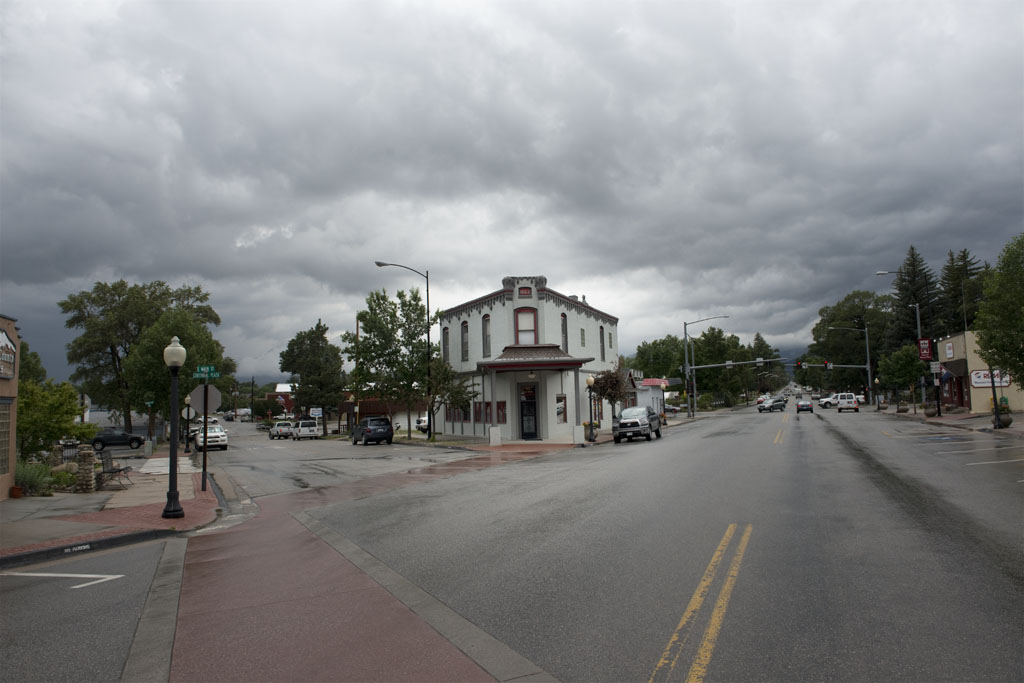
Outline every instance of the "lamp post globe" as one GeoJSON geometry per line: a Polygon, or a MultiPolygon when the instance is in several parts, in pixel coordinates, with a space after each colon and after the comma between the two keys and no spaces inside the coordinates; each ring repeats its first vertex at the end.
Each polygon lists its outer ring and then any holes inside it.
{"type": "Polygon", "coordinates": [[[187,355],[186,349],[180,344],[179,339],[175,336],[163,352],[164,361],[171,373],[170,401],[171,431],[171,437],[169,441],[169,479],[166,505],[162,514],[162,518],[184,518],[184,512],[179,501],[179,493],[177,489],[177,441],[178,419],[178,374],[186,359],[187,355]]]}
{"type": "Polygon", "coordinates": [[[594,432],[593,398],[593,386],[595,381],[593,376],[588,376],[586,380],[590,409],[590,415],[588,427],[588,433],[587,440],[593,443],[596,439],[594,432]]]}

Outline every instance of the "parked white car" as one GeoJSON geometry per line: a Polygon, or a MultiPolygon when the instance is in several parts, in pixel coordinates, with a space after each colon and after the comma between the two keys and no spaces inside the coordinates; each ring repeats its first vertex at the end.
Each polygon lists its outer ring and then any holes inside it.
{"type": "MultiPolygon", "coordinates": [[[[228,446],[228,436],[226,431],[218,425],[208,425],[205,431],[207,442],[206,440],[207,449],[217,447],[222,450],[226,450],[228,446]]],[[[200,430],[194,437],[195,447],[200,449],[204,447],[204,431],[200,430]]]]}
{"type": "Polygon", "coordinates": [[[415,428],[421,432],[425,434],[428,430],[428,417],[418,417],[416,420],[415,428]]]}
{"type": "Polygon", "coordinates": [[[300,440],[304,438],[320,439],[320,431],[315,420],[300,420],[293,425],[292,434],[292,440],[300,440]]]}

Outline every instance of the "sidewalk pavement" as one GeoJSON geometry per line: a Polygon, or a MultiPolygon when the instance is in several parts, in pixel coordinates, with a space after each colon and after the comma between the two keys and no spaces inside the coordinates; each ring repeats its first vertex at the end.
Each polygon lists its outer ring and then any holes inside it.
{"type": "Polygon", "coordinates": [[[162,513],[167,501],[169,462],[169,453],[157,451],[151,458],[119,457],[126,452],[116,452],[115,461],[132,467],[126,488],[120,489],[115,481],[107,483],[103,489],[94,493],[55,492],[52,497],[30,496],[0,500],[0,569],[56,559],[74,554],[166,536],[203,527],[216,519],[219,505],[210,481],[205,492],[201,490],[201,474],[187,456],[178,458],[178,478],[179,500],[186,516],[178,519],[163,519],[162,513]]]}
{"type": "Polygon", "coordinates": [[[987,432],[1009,437],[1024,438],[1024,417],[1016,416],[1009,427],[993,429],[993,416],[989,414],[973,414],[965,412],[943,412],[942,416],[927,417],[921,412],[896,413],[894,409],[879,411],[869,410],[865,412],[878,412],[887,416],[902,419],[913,420],[932,425],[950,427],[974,431],[987,432]]]}

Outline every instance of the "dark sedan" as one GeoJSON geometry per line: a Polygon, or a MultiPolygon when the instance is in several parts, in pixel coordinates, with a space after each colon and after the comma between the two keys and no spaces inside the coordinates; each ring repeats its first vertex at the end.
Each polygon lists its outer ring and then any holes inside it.
{"type": "Polygon", "coordinates": [[[796,408],[797,413],[804,411],[813,413],[813,404],[811,400],[805,399],[801,399],[797,401],[796,408]]]}
{"type": "Polygon", "coordinates": [[[100,451],[108,446],[119,445],[127,445],[134,449],[140,448],[144,441],[144,437],[126,431],[114,429],[103,429],[92,439],[92,446],[94,450],[100,451]]]}

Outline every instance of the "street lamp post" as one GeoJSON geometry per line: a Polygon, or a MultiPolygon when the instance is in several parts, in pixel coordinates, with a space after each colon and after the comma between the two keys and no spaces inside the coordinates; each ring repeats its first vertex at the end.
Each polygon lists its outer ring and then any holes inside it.
{"type": "Polygon", "coordinates": [[[178,374],[187,357],[186,349],[180,345],[179,339],[175,336],[163,352],[164,361],[171,373],[170,401],[171,431],[169,466],[169,480],[166,505],[162,513],[162,518],[183,518],[185,513],[180,504],[177,486],[178,394],[178,374]]]}
{"type": "MultiPolygon", "coordinates": [[[[920,307],[918,301],[908,306],[915,308],[916,316],[917,339],[920,340],[922,338],[922,334],[920,316],[920,307]]],[[[923,375],[920,377],[921,403],[925,403],[925,380],[923,375]]],[[[888,274],[901,275],[901,271],[889,271],[876,271],[876,276],[880,276],[888,274]]],[[[915,414],[916,412],[916,405],[915,403],[915,414]]]]}
{"type": "Polygon", "coordinates": [[[427,348],[426,352],[427,370],[427,383],[426,392],[428,408],[427,440],[432,439],[432,407],[430,399],[431,361],[430,329],[431,327],[430,317],[429,292],[429,270],[422,272],[407,266],[400,264],[375,261],[375,266],[380,267],[393,266],[403,268],[424,277],[426,282],[426,311],[427,333],[427,348]]]}
{"type": "Polygon", "coordinates": [[[191,453],[190,446],[190,429],[191,409],[190,407],[191,399],[190,395],[185,395],[184,401],[186,408],[185,444],[186,443],[184,451],[187,454],[191,453]]]}
{"type": "Polygon", "coordinates": [[[586,380],[590,410],[589,412],[590,416],[588,426],[588,433],[587,440],[593,443],[596,439],[594,432],[593,396],[593,386],[595,381],[593,376],[589,375],[586,380]]]}
{"type": "Polygon", "coordinates": [[[872,389],[872,378],[869,341],[868,327],[862,328],[830,326],[828,330],[844,330],[864,332],[865,336],[866,359],[868,398],[869,403],[873,402],[872,389]]]}
{"type": "Polygon", "coordinates": [[[692,371],[691,366],[695,365],[695,362],[691,362],[690,357],[691,352],[688,336],[688,325],[691,325],[711,320],[729,318],[728,315],[713,316],[689,322],[684,322],[684,381],[686,384],[688,398],[687,407],[687,417],[695,417],[695,378],[691,378],[692,371]]]}

